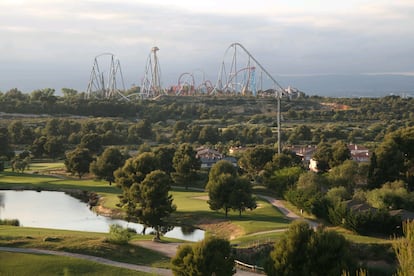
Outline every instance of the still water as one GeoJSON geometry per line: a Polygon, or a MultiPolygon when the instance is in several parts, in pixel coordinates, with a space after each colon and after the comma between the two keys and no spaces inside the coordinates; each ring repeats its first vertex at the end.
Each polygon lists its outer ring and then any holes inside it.
{"type": "MultiPolygon", "coordinates": [[[[135,229],[140,234],[144,226],[136,223],[130,223],[126,221],[113,219],[103,216],[98,215],[89,209],[87,204],[62,192],[56,192],[44,191],[40,192],[32,191],[0,191],[0,219],[18,219],[21,226],[31,227],[72,230],[109,233],[110,224],[118,224],[122,226],[135,229]]],[[[204,239],[204,231],[198,229],[190,230],[179,227],[175,227],[163,236],[190,241],[198,241],[204,239]]],[[[152,229],[147,229],[145,233],[150,233],[152,229]]]]}

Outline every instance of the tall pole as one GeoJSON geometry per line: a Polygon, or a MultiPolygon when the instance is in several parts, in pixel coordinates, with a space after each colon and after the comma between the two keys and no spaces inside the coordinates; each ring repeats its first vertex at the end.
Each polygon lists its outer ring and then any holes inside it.
{"type": "Polygon", "coordinates": [[[281,92],[279,91],[277,91],[277,127],[278,149],[278,154],[281,154],[281,112],[280,108],[281,96],[281,92]]]}

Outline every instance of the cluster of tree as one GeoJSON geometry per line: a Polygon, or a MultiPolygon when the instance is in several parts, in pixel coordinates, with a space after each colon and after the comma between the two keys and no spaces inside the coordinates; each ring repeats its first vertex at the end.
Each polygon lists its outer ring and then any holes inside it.
{"type": "Polygon", "coordinates": [[[11,161],[11,165],[12,171],[15,171],[23,173],[25,169],[29,169],[31,161],[30,153],[28,151],[24,151],[14,157],[11,161]]]}
{"type": "MultiPolygon", "coordinates": [[[[242,144],[254,143],[259,144],[263,143],[268,144],[276,142],[270,127],[276,127],[274,116],[277,109],[273,98],[258,99],[253,97],[231,98],[200,97],[196,98],[180,97],[167,97],[151,102],[145,100],[128,102],[108,99],[86,98],[84,93],[79,93],[75,90],[66,88],[62,89],[63,96],[56,96],[54,89],[46,88],[26,94],[16,89],[12,89],[4,94],[0,93],[0,111],[16,113],[51,114],[68,114],[84,116],[93,116],[135,118],[147,119],[151,123],[183,120],[187,127],[178,129],[172,142],[209,142],[213,144],[217,141],[238,141],[242,144]],[[189,123],[197,120],[203,121],[202,126],[189,123]],[[239,124],[248,121],[249,127],[239,124]],[[223,133],[217,130],[222,129],[223,133]],[[202,131],[205,126],[209,126],[202,131]]],[[[321,141],[336,139],[346,140],[350,142],[379,140],[383,138],[391,126],[400,127],[407,123],[412,123],[414,100],[410,98],[406,99],[394,96],[390,97],[363,99],[340,99],[324,98],[314,96],[295,99],[283,99],[282,104],[282,115],[284,119],[283,123],[291,126],[282,132],[282,139],[290,144],[301,143],[308,143],[317,144],[321,141]],[[332,122],[333,124],[321,126],[304,124],[305,121],[319,123],[332,122]]],[[[158,135],[160,141],[170,136],[158,135]]]]}
{"type": "MultiPolygon", "coordinates": [[[[182,144],[178,148],[166,147],[159,147],[150,152],[144,152],[134,157],[127,159],[121,168],[117,169],[114,173],[116,183],[123,191],[119,205],[127,210],[127,220],[137,221],[147,227],[153,227],[156,231],[158,240],[163,231],[169,227],[168,216],[177,209],[173,203],[173,199],[169,192],[172,184],[188,186],[190,182],[194,180],[195,171],[200,170],[200,162],[195,156],[195,152],[191,146],[187,144],[182,144]]],[[[95,163],[99,164],[99,160],[95,163]]]]}
{"type": "Polygon", "coordinates": [[[232,253],[232,249],[229,241],[223,239],[212,237],[210,237],[192,245],[183,245],[179,247],[175,256],[171,261],[173,274],[178,276],[201,275],[209,275],[226,276],[235,274],[234,261],[234,257],[232,253]]]}
{"type": "Polygon", "coordinates": [[[356,267],[356,260],[354,260],[349,242],[341,235],[333,231],[329,231],[319,228],[315,231],[305,222],[296,221],[292,223],[281,239],[277,241],[264,267],[267,275],[335,275],[341,275],[345,271],[355,271],[356,267]]]}
{"type": "Polygon", "coordinates": [[[265,182],[270,189],[283,196],[301,209],[326,220],[335,225],[341,225],[354,231],[361,233],[399,234],[402,218],[389,211],[403,209],[414,212],[414,195],[412,190],[414,155],[412,151],[414,146],[413,139],[413,127],[406,127],[389,133],[372,155],[370,164],[358,163],[350,159],[349,151],[344,143],[339,141],[332,144],[324,143],[319,145],[314,157],[318,162],[319,173],[307,172],[298,167],[292,166],[283,169],[279,168],[273,169],[266,174],[268,178],[265,182]],[[381,223],[381,228],[375,227],[381,223]]]}
{"type": "Polygon", "coordinates": [[[369,174],[369,185],[373,188],[379,187],[386,182],[398,180],[400,179],[407,183],[409,191],[414,190],[414,127],[405,127],[407,128],[402,128],[390,133],[386,136],[373,155],[371,160],[369,174]]]}
{"type": "Polygon", "coordinates": [[[247,178],[239,176],[236,169],[231,162],[225,160],[221,160],[212,167],[209,173],[209,179],[206,188],[209,194],[208,204],[212,210],[219,210],[223,208],[226,218],[230,209],[238,211],[240,217],[242,212],[249,208],[251,210],[257,207],[255,199],[252,194],[252,186],[250,182],[247,178]]]}

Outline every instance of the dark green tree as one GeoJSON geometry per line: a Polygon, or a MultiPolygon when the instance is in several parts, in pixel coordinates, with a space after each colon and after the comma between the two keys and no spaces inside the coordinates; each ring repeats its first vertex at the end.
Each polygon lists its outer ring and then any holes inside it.
{"type": "Polygon", "coordinates": [[[256,147],[247,149],[239,160],[240,167],[252,176],[256,175],[263,170],[268,162],[271,162],[276,150],[273,148],[262,146],[258,146],[256,147]]]}
{"type": "Polygon", "coordinates": [[[209,237],[191,246],[189,245],[180,246],[175,256],[171,261],[173,274],[179,276],[200,276],[207,275],[226,276],[235,274],[234,263],[234,259],[229,241],[214,237],[209,237]]]}
{"type": "Polygon", "coordinates": [[[114,175],[114,171],[121,167],[125,161],[125,157],[118,148],[114,147],[109,147],[104,150],[101,156],[98,157],[96,161],[93,161],[90,165],[90,171],[95,174],[98,179],[103,179],[109,182],[110,186],[115,179],[114,175]]]}
{"type": "Polygon", "coordinates": [[[175,148],[171,146],[160,146],[154,150],[155,158],[157,161],[158,168],[163,171],[169,174],[171,174],[173,171],[174,173],[173,160],[175,152],[175,148]]]}
{"type": "Polygon", "coordinates": [[[89,151],[93,154],[98,154],[101,152],[102,148],[102,136],[96,133],[87,133],[89,134],[85,134],[81,139],[80,147],[83,147],[89,149],[89,151]]]}
{"type": "Polygon", "coordinates": [[[346,143],[342,141],[336,141],[332,146],[332,159],[329,163],[329,166],[332,168],[336,166],[341,165],[344,161],[352,159],[351,158],[351,153],[346,143]]]}
{"type": "Polygon", "coordinates": [[[54,136],[49,136],[43,146],[45,154],[53,159],[55,159],[62,156],[65,150],[65,145],[61,136],[58,137],[54,136]]]}
{"type": "Polygon", "coordinates": [[[44,129],[44,135],[48,137],[51,136],[56,136],[60,135],[59,126],[60,122],[59,119],[55,118],[48,120],[44,129]]]}
{"type": "Polygon", "coordinates": [[[147,227],[153,227],[156,231],[156,237],[159,241],[162,227],[169,225],[165,219],[169,217],[171,213],[175,211],[176,207],[173,203],[173,199],[169,192],[171,185],[171,178],[164,172],[159,170],[155,170],[146,175],[145,179],[142,182],[133,184],[130,191],[130,199],[135,208],[129,210],[131,217],[136,217],[138,221],[147,227]]]}
{"type": "Polygon", "coordinates": [[[35,139],[32,144],[30,148],[31,152],[33,155],[33,156],[38,158],[41,157],[46,154],[45,145],[47,141],[48,140],[46,136],[40,136],[40,137],[35,139]]]}
{"type": "Polygon", "coordinates": [[[317,161],[317,166],[318,172],[322,173],[327,172],[330,168],[330,163],[333,158],[332,155],[332,148],[330,144],[324,143],[320,143],[317,148],[312,158],[317,161]]]}
{"type": "Polygon", "coordinates": [[[209,180],[206,186],[206,190],[207,190],[209,194],[209,198],[208,202],[210,209],[214,210],[218,210],[223,209],[227,218],[228,212],[232,207],[230,199],[233,189],[236,184],[237,180],[238,179],[227,173],[223,173],[216,177],[214,181],[209,180]]]}
{"type": "Polygon", "coordinates": [[[264,267],[267,275],[295,275],[299,276],[340,275],[344,271],[354,271],[355,266],[355,262],[352,257],[349,243],[343,236],[332,231],[326,231],[320,227],[315,233],[306,222],[293,222],[283,237],[277,241],[264,267]]]}
{"type": "Polygon", "coordinates": [[[241,217],[242,212],[248,209],[251,210],[255,209],[257,206],[255,197],[252,196],[253,192],[252,189],[252,185],[248,179],[238,177],[233,188],[229,198],[230,204],[232,209],[239,212],[239,216],[241,217]]]}
{"type": "Polygon", "coordinates": [[[14,153],[9,142],[9,137],[7,128],[3,127],[0,127],[0,157],[5,157],[5,159],[10,159],[14,154],[14,153]]]}
{"type": "Polygon", "coordinates": [[[206,125],[205,127],[204,125],[199,134],[198,141],[203,144],[206,143],[216,144],[218,142],[219,138],[219,133],[217,128],[213,127],[210,125],[206,125]]]}
{"type": "Polygon", "coordinates": [[[252,209],[256,208],[256,201],[252,194],[252,190],[250,181],[244,178],[240,178],[237,174],[236,168],[228,161],[222,160],[214,164],[209,173],[209,179],[206,188],[209,194],[208,204],[212,210],[217,210],[224,209],[226,218],[230,209],[239,211],[239,214],[247,209],[252,209]]]}
{"type": "Polygon", "coordinates": [[[81,179],[83,175],[89,172],[90,163],[94,160],[89,150],[85,148],[78,147],[72,151],[68,152],[66,155],[65,164],[67,171],[72,172],[70,173],[78,175],[79,179],[81,179]]]}
{"type": "Polygon", "coordinates": [[[189,184],[197,178],[197,172],[200,168],[201,164],[200,160],[196,157],[196,153],[191,145],[184,143],[186,144],[181,144],[174,154],[173,161],[173,166],[175,170],[175,173],[172,173],[172,177],[175,183],[186,187],[187,190],[189,184]]]}

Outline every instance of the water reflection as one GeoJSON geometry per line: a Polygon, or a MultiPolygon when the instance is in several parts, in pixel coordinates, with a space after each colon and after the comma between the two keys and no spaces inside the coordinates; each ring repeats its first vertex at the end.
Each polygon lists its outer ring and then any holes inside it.
{"type": "MultiPolygon", "coordinates": [[[[98,215],[90,210],[87,205],[72,197],[61,192],[55,192],[45,191],[41,192],[31,191],[0,191],[0,219],[18,219],[21,226],[57,229],[87,231],[108,233],[110,225],[115,223],[128,228],[134,229],[137,233],[141,233],[143,229],[142,225],[121,220],[113,219],[98,215]]],[[[204,238],[204,231],[197,229],[191,232],[188,228],[174,227],[172,230],[168,228],[164,236],[191,241],[198,241],[204,238]]],[[[151,233],[151,229],[147,229],[147,233],[151,233]]]]}

